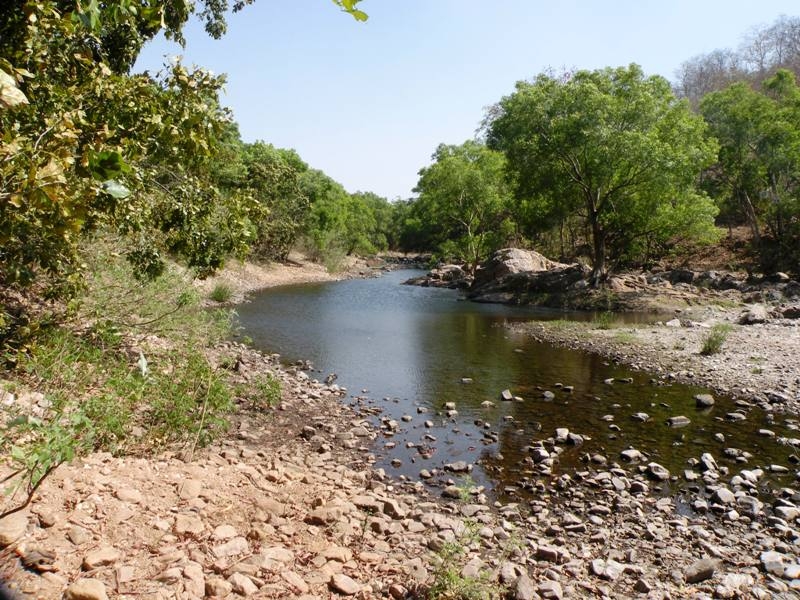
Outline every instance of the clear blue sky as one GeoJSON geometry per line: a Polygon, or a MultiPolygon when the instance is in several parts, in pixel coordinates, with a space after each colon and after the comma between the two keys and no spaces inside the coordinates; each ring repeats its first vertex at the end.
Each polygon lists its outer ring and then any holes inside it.
{"type": "Polygon", "coordinates": [[[516,81],[530,78],[547,68],[598,68],[639,63],[648,74],[660,74],[671,80],[680,63],[694,56],[719,48],[736,48],[751,27],[772,23],[780,14],[797,15],[796,0],[364,0],[360,6],[370,15],[367,23],[358,23],[327,0],[256,0],[255,4],[230,18],[228,34],[221,40],[209,39],[198,24],[188,26],[186,48],[157,39],[145,48],[135,69],[157,71],[166,56],[182,55],[186,64],[196,64],[229,76],[223,103],[232,108],[245,141],[263,140],[280,147],[295,148],[306,162],[333,177],[351,191],[372,191],[390,199],[410,197],[419,172],[440,142],[458,144],[474,136],[487,107],[512,91],[516,81]]]}

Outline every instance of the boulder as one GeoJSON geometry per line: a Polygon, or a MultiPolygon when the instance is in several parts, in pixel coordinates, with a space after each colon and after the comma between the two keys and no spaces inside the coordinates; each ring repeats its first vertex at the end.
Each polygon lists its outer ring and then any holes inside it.
{"type": "Polygon", "coordinates": [[[579,264],[567,265],[550,260],[535,251],[516,249],[504,249],[498,251],[476,271],[474,280],[468,292],[468,298],[478,302],[511,303],[524,302],[527,295],[560,293],[568,291],[588,275],[589,269],[579,264]]]}
{"type": "Polygon", "coordinates": [[[507,248],[496,251],[491,258],[484,262],[476,271],[473,286],[478,287],[516,273],[528,272],[539,272],[569,266],[564,264],[553,261],[534,251],[514,248],[507,248]]]}

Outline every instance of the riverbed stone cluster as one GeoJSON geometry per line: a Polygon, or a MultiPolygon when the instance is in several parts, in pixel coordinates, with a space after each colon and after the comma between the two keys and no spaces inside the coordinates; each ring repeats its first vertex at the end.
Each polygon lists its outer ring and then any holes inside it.
{"type": "Polygon", "coordinates": [[[180,450],[153,457],[124,458],[98,453],[57,469],[37,492],[31,506],[0,521],[0,573],[13,592],[23,597],[98,600],[109,598],[195,599],[200,598],[424,598],[427,590],[444,581],[470,582],[481,598],[790,598],[800,593],[799,494],[792,489],[777,490],[767,503],[758,492],[763,473],[757,469],[725,470],[710,453],[701,454],[686,470],[696,476],[696,493],[678,498],[664,492],[676,477],[634,447],[572,474],[553,472],[560,446],[581,443],[575,432],[555,431],[548,442],[527,449],[534,463],[543,465],[531,500],[495,503],[482,488],[462,479],[473,465],[453,461],[446,470],[452,482],[435,488],[418,481],[393,479],[375,465],[375,440],[387,437],[375,410],[348,400],[347,390],[313,380],[301,370],[281,367],[276,356],[267,357],[230,343],[218,349],[219,360],[235,354],[241,378],[267,370],[282,379],[283,402],[265,413],[241,412],[228,438],[193,455],[180,450]]]}

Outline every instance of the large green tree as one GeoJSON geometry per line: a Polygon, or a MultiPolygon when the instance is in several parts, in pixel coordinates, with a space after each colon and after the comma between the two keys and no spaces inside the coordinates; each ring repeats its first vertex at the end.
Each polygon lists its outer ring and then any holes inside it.
{"type": "Polygon", "coordinates": [[[745,83],[737,83],[723,90],[708,94],[701,103],[701,111],[721,145],[718,162],[709,171],[707,177],[712,192],[731,217],[745,221],[751,229],[754,241],[759,247],[764,227],[781,248],[780,254],[785,258],[796,257],[800,214],[800,92],[793,73],[787,70],[779,70],[776,75],[766,80],[760,92],[745,83]]]}
{"type": "Polygon", "coordinates": [[[633,245],[647,239],[647,246],[673,235],[705,236],[712,231],[715,206],[694,188],[700,171],[714,159],[717,146],[707,135],[703,119],[693,114],[685,101],[678,101],[664,77],[646,76],[638,65],[568,73],[558,77],[542,73],[533,82],[518,82],[514,93],[503,98],[490,112],[486,124],[488,146],[506,153],[519,200],[539,199],[535,203],[544,218],[555,211],[582,215],[589,233],[594,284],[606,275],[609,258],[619,258],[633,245]]]}
{"type": "Polygon", "coordinates": [[[433,164],[420,170],[420,178],[415,190],[420,195],[414,208],[421,221],[426,221],[437,225],[432,242],[445,247],[458,258],[464,260],[473,271],[481,261],[504,240],[502,225],[507,215],[511,193],[505,177],[505,156],[475,141],[468,141],[460,145],[440,145],[433,156],[433,164]]]}

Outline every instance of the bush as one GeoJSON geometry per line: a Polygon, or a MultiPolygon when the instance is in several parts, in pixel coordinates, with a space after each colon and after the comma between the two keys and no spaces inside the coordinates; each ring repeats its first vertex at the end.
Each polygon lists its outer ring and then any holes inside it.
{"type": "Polygon", "coordinates": [[[233,295],[233,288],[229,285],[225,283],[218,283],[214,287],[209,296],[212,301],[219,303],[226,303],[230,301],[233,295]]]}
{"type": "Polygon", "coordinates": [[[713,326],[703,338],[700,354],[706,356],[712,355],[720,353],[725,342],[733,327],[729,324],[720,323],[713,326]]]}

